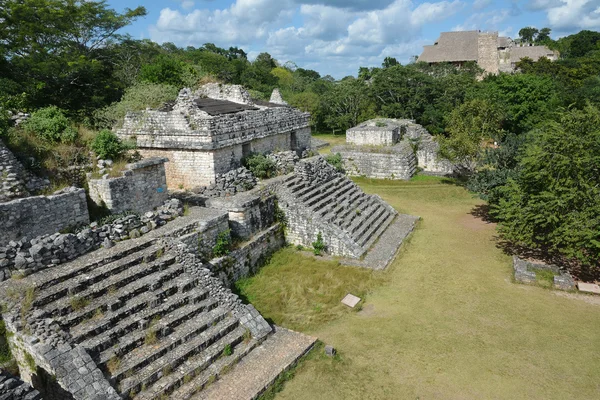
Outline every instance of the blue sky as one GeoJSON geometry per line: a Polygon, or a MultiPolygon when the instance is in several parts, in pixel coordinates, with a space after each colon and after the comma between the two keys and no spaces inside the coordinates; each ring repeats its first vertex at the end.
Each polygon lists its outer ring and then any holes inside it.
{"type": "Polygon", "coordinates": [[[124,30],[134,37],[150,39],[159,43],[172,42],[180,46],[199,46],[210,41],[221,47],[238,46],[248,52],[251,58],[265,50],[282,63],[293,61],[300,67],[318,70],[322,75],[329,74],[337,78],[356,74],[360,66],[378,66],[386,56],[391,56],[406,64],[412,55],[420,54],[423,44],[432,44],[441,32],[455,30],[493,30],[514,38],[523,26],[550,27],[555,38],[584,29],[600,30],[600,0],[515,0],[511,1],[477,0],[412,1],[408,0],[162,0],[107,0],[111,6],[120,11],[127,7],[134,8],[139,5],[145,5],[149,15],[124,30]]]}

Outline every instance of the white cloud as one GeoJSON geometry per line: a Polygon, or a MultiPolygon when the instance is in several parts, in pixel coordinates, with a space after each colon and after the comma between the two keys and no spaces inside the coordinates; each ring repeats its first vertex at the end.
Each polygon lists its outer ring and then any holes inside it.
{"type": "Polygon", "coordinates": [[[547,12],[547,17],[551,27],[558,30],[600,29],[600,0],[566,0],[562,6],[550,8],[547,12]]]}
{"type": "Polygon", "coordinates": [[[349,2],[317,0],[236,0],[230,7],[215,10],[197,9],[188,12],[166,8],[162,10],[156,23],[150,30],[152,39],[159,42],[170,41],[182,46],[212,42],[220,46],[243,46],[251,55],[258,50],[267,51],[282,62],[293,60],[303,65],[324,65],[330,67],[328,72],[341,76],[356,72],[360,66],[381,64],[382,56],[395,57],[402,61],[408,61],[409,57],[419,53],[423,43],[419,41],[422,27],[429,23],[441,21],[463,9],[466,3],[460,0],[431,1],[419,4],[410,0],[356,0],[349,2]]]}
{"type": "Polygon", "coordinates": [[[559,7],[565,4],[567,2],[564,0],[530,0],[527,4],[527,8],[532,11],[547,10],[547,9],[559,7]]]}
{"type": "Polygon", "coordinates": [[[492,4],[492,0],[474,0],[472,6],[474,10],[481,10],[488,7],[488,6],[492,4]]]}

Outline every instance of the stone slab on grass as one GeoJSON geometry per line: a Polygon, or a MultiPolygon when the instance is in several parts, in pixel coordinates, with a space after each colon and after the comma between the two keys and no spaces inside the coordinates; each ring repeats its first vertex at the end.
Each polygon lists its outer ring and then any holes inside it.
{"type": "Polygon", "coordinates": [[[600,287],[598,284],[594,284],[579,282],[577,283],[578,289],[582,292],[596,294],[600,294],[600,287]]]}
{"type": "Polygon", "coordinates": [[[360,298],[351,294],[347,294],[341,302],[345,305],[349,307],[354,308],[361,300],[360,298]]]}

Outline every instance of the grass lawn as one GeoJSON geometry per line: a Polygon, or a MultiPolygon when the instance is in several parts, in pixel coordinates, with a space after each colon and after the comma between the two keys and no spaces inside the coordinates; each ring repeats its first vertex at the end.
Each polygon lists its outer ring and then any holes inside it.
{"type": "Polygon", "coordinates": [[[577,299],[558,295],[555,291],[512,283],[511,259],[494,246],[495,227],[469,214],[479,202],[461,188],[438,179],[418,178],[410,182],[398,182],[357,179],[365,191],[378,194],[400,211],[421,216],[423,220],[394,263],[383,273],[375,274],[304,256],[291,248],[280,252],[257,276],[241,282],[240,289],[262,313],[276,323],[314,335],[339,349],[339,357],[329,359],[320,354],[313,354],[297,369],[294,379],[286,383],[277,399],[600,399],[600,306],[577,299]],[[360,312],[340,308],[338,302],[347,290],[367,297],[360,312]]]}
{"type": "Polygon", "coordinates": [[[314,137],[323,140],[331,144],[326,147],[318,150],[320,154],[330,154],[331,147],[338,145],[342,145],[346,143],[346,137],[345,133],[340,133],[335,135],[328,133],[323,133],[319,132],[311,135],[314,137]]]}

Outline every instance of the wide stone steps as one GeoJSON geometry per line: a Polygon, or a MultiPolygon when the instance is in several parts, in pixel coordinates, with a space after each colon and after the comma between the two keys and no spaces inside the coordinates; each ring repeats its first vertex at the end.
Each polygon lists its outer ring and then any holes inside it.
{"type": "Polygon", "coordinates": [[[376,229],[379,223],[387,217],[388,213],[386,209],[380,205],[375,205],[368,216],[360,221],[357,227],[352,229],[352,233],[353,237],[359,244],[362,247],[365,242],[371,237],[369,233],[373,233],[376,229]]]}
{"type": "Polygon", "coordinates": [[[335,204],[338,200],[338,199],[343,197],[347,193],[354,188],[353,184],[347,182],[343,182],[338,188],[335,192],[332,192],[321,198],[320,201],[314,203],[310,205],[311,208],[322,215],[327,211],[327,206],[335,204]]]}
{"type": "Polygon", "coordinates": [[[199,354],[182,364],[170,374],[164,376],[148,389],[135,396],[135,400],[166,399],[188,399],[195,393],[202,390],[206,387],[220,375],[224,373],[240,359],[249,353],[256,345],[256,341],[247,338],[245,328],[237,327],[214,343],[199,354]],[[225,348],[229,348],[230,355],[226,355],[225,348]]]}
{"type": "Polygon", "coordinates": [[[112,262],[121,260],[126,257],[133,254],[137,258],[139,252],[153,245],[153,240],[148,240],[144,241],[139,241],[134,244],[129,243],[124,247],[120,247],[109,256],[100,258],[94,257],[92,253],[81,258],[72,263],[68,269],[51,270],[51,279],[45,279],[43,283],[36,287],[40,292],[48,288],[53,287],[63,282],[74,278],[102,266],[112,262]]]}
{"type": "Polygon", "coordinates": [[[197,317],[192,314],[188,318],[195,318],[184,322],[174,320],[150,324],[143,332],[136,332],[121,339],[116,347],[108,350],[101,355],[100,364],[106,366],[116,356],[119,361],[119,367],[110,372],[113,379],[119,382],[158,359],[191,341],[222,321],[227,317],[227,311],[208,301],[203,305],[198,305],[200,311],[196,313],[197,317]],[[150,334],[156,335],[151,341],[147,340],[150,334]]]}
{"type": "MultiPolygon", "coordinates": [[[[138,296],[139,301],[132,301],[130,305],[110,314],[96,326],[85,327],[80,330],[72,330],[72,334],[77,342],[83,341],[81,345],[93,352],[100,352],[114,346],[121,337],[134,330],[141,329],[140,325],[157,319],[180,308],[199,303],[206,299],[207,292],[201,289],[196,289],[185,293],[178,293],[168,297],[162,297],[151,292],[138,296]],[[149,302],[145,300],[149,298],[153,300],[149,302]]],[[[174,290],[169,288],[167,293],[174,290]]]]}
{"type": "Polygon", "coordinates": [[[370,249],[375,243],[378,239],[392,223],[395,219],[397,215],[390,213],[386,214],[385,213],[383,218],[382,216],[381,222],[377,222],[371,226],[372,231],[365,234],[359,243],[364,249],[370,249]]]}
{"type": "MultiPolygon", "coordinates": [[[[184,267],[175,263],[175,258],[171,256],[166,256],[147,264],[142,263],[114,275],[80,292],[76,292],[75,296],[63,297],[49,304],[43,309],[51,315],[56,316],[60,316],[79,311],[74,309],[77,302],[81,304],[103,296],[110,293],[119,291],[120,295],[118,300],[123,301],[149,289],[154,289],[160,287],[162,283],[174,278],[184,272],[184,267]],[[128,290],[118,290],[127,287],[128,290]]],[[[84,310],[79,313],[86,315],[98,307],[92,303],[92,307],[86,306],[84,310]]]]}
{"type": "MultiPolygon", "coordinates": [[[[192,339],[176,347],[167,342],[165,345],[168,349],[161,357],[154,360],[149,364],[119,382],[119,393],[124,394],[138,393],[141,391],[145,391],[153,384],[169,374],[181,365],[195,365],[193,369],[199,368],[204,369],[215,359],[224,352],[227,345],[233,347],[242,340],[246,330],[240,327],[238,320],[232,317],[226,317],[215,325],[208,328],[192,339]],[[195,360],[190,360],[193,356],[195,360]]],[[[159,381],[156,392],[164,392],[166,388],[159,381]]]]}
{"type": "MultiPolygon", "coordinates": [[[[257,347],[258,343],[256,340],[242,336],[242,341],[233,347],[231,355],[220,354],[218,347],[212,350],[212,353],[217,355],[217,359],[213,360],[210,366],[201,371],[185,364],[173,374],[165,378],[169,382],[163,387],[173,388],[177,388],[168,395],[170,399],[179,400],[187,400],[193,397],[197,393],[208,387],[217,379],[223,376],[242,359],[257,347]]],[[[144,400],[157,399],[155,392],[149,395],[141,393],[135,400],[144,400]]]]}
{"type": "Polygon", "coordinates": [[[325,196],[330,192],[335,190],[336,186],[341,180],[341,178],[337,178],[320,184],[312,187],[308,187],[304,192],[299,192],[298,195],[302,200],[307,203],[311,202],[314,198],[320,199],[319,196],[325,196]]]}

